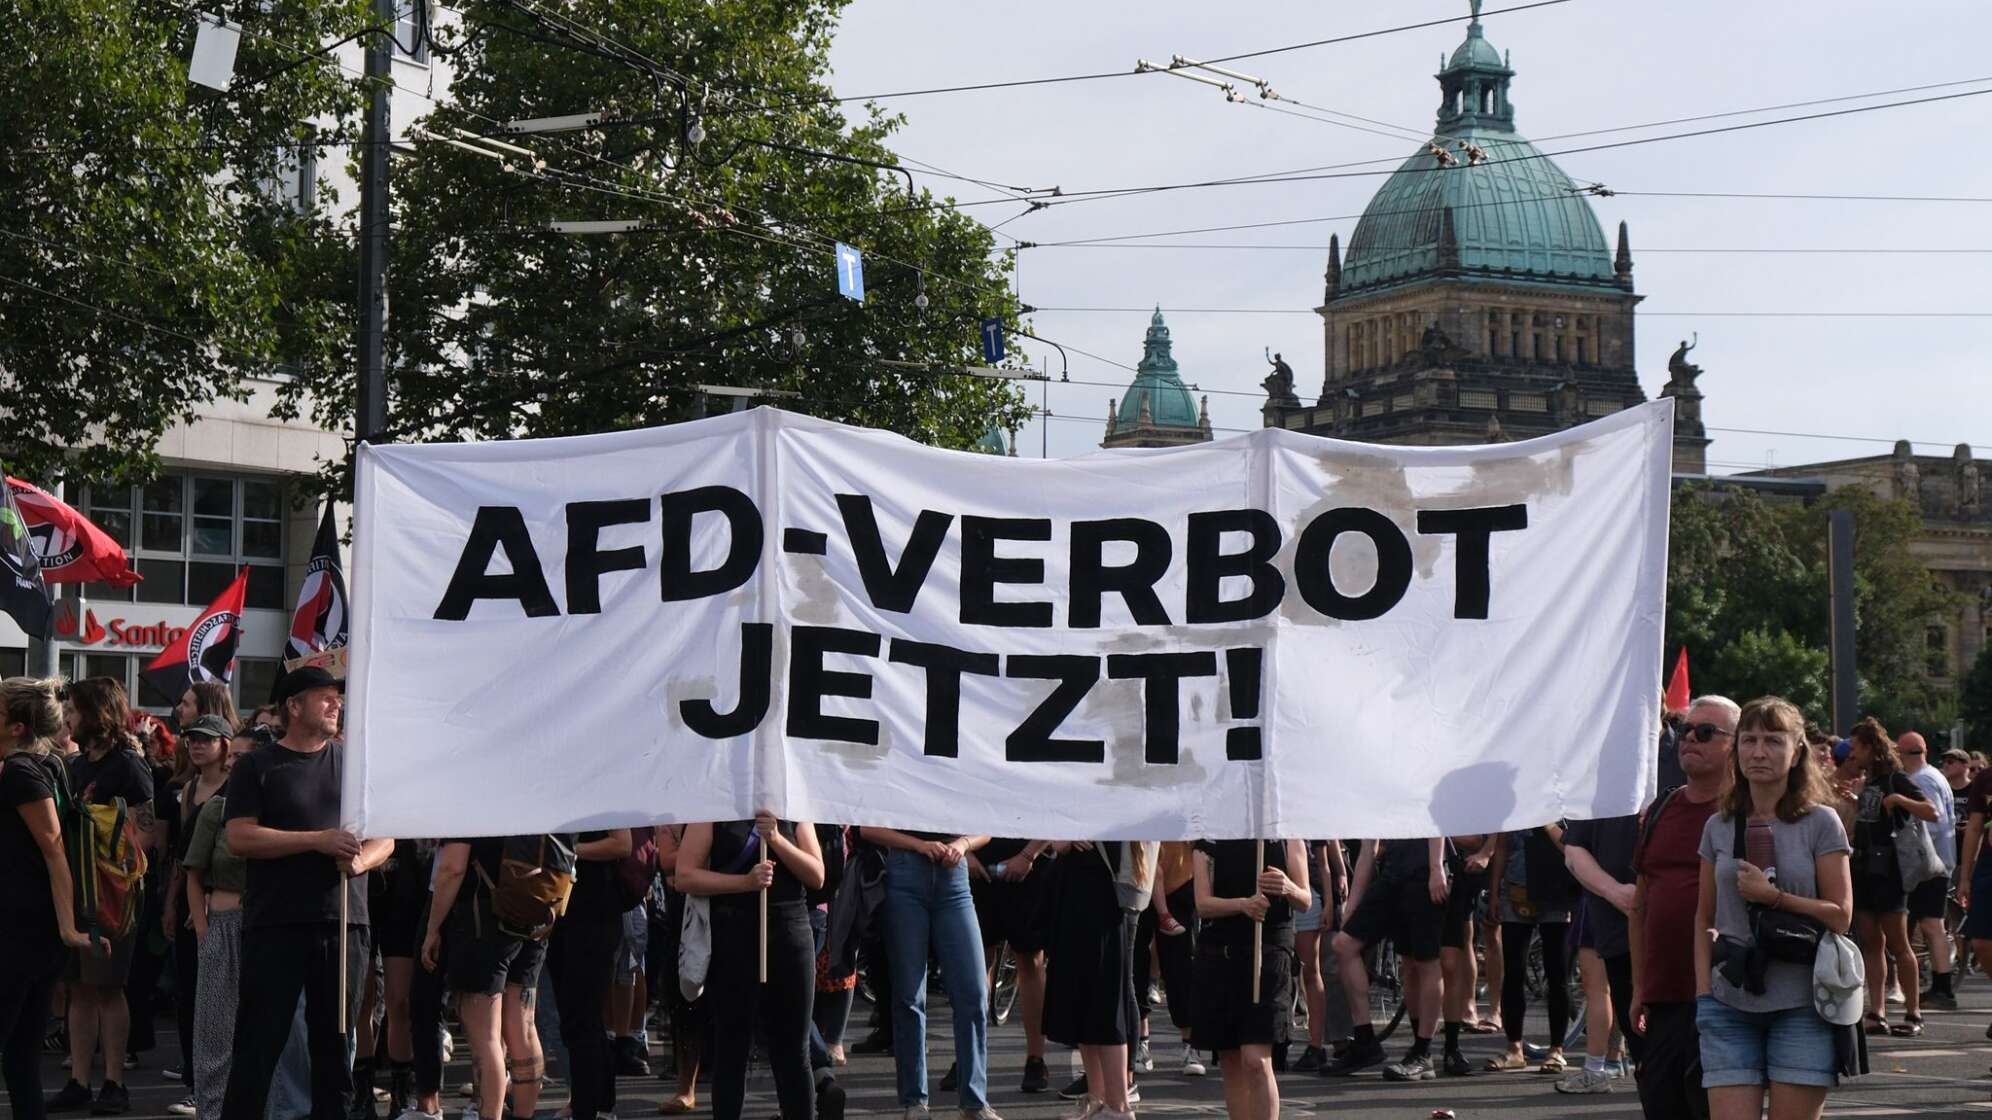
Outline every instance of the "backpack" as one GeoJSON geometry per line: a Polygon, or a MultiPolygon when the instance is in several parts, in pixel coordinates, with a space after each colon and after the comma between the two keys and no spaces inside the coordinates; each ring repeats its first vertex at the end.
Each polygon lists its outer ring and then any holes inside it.
{"type": "Polygon", "coordinates": [[[631,853],[617,862],[614,869],[614,880],[617,892],[618,910],[625,913],[648,900],[656,876],[658,850],[653,828],[632,829],[633,845],[631,853]]]}
{"type": "Polygon", "coordinates": [[[572,844],[555,835],[541,834],[505,838],[495,881],[481,863],[473,861],[500,933],[525,940],[542,941],[549,936],[556,920],[565,913],[575,880],[576,856],[572,844]]]}
{"type": "Polygon", "coordinates": [[[67,861],[73,884],[77,923],[81,931],[116,941],[129,935],[136,926],[144,901],[144,881],[148,863],[139,829],[122,797],[106,805],[77,801],[69,790],[66,772],[54,784],[67,861]]]}

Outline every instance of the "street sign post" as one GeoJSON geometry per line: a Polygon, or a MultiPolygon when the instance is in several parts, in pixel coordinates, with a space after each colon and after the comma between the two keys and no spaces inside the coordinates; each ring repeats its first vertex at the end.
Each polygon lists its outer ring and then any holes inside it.
{"type": "Polygon", "coordinates": [[[1002,321],[998,318],[984,318],[981,323],[981,339],[983,356],[987,364],[993,366],[1001,362],[1005,356],[1005,335],[1002,321]]]}
{"type": "Polygon", "coordinates": [[[865,294],[861,252],[857,248],[838,242],[835,247],[837,263],[837,282],[839,294],[862,304],[865,294]]]}

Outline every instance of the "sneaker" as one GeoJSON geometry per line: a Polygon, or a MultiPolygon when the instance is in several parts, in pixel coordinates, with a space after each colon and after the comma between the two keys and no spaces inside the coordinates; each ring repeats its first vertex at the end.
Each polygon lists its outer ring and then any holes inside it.
{"type": "Polygon", "coordinates": [[[439,1027],[441,1051],[443,1062],[447,1064],[453,1060],[454,1054],[454,1036],[447,1028],[439,1027]]]}
{"type": "Polygon", "coordinates": [[[986,1104],[976,1109],[962,1109],[959,1113],[960,1120],[1003,1120],[995,1111],[986,1104]]]}
{"type": "Polygon", "coordinates": [[[1149,1039],[1142,1038],[1137,1041],[1133,1062],[1133,1067],[1136,1072],[1153,1072],[1154,1066],[1149,1039]]]}
{"type": "Polygon", "coordinates": [[[1933,990],[1920,994],[1920,1005],[1924,1008],[1929,1008],[1949,1010],[1957,1010],[1959,1005],[1955,994],[1948,992],[1940,992],[1933,990]]]}
{"type": "Polygon", "coordinates": [[[953,1063],[940,1081],[939,1088],[941,1092],[952,1092],[957,1090],[959,1083],[959,1074],[958,1063],[953,1063]]]}
{"type": "Polygon", "coordinates": [[[1633,1076],[1630,1059],[1621,1059],[1608,1064],[1607,1071],[1612,1080],[1619,1080],[1633,1076]]]}
{"type": "Polygon", "coordinates": [[[902,1120],[929,1120],[929,1111],[926,1105],[920,1104],[906,1107],[902,1110],[902,1120]]]}
{"type": "Polygon", "coordinates": [[[459,1087],[457,1093],[460,1097],[472,1098],[475,1094],[475,1083],[471,1081],[465,1081],[459,1087]]]}
{"type": "Polygon", "coordinates": [[[52,1113],[74,1111],[86,1108],[92,1103],[93,1098],[90,1089],[71,1078],[61,1091],[45,1100],[45,1110],[52,1113]]]}
{"type": "Polygon", "coordinates": [[[1048,1068],[1043,1057],[1027,1057],[1020,1088],[1021,1092],[1031,1094],[1046,1092],[1049,1088],[1048,1068]]]}
{"type": "Polygon", "coordinates": [[[1366,1047],[1352,1043],[1344,1053],[1321,1066],[1318,1072],[1324,1076],[1350,1076],[1360,1071],[1384,1063],[1387,1057],[1380,1043],[1372,1043],[1366,1047]]]}
{"type": "Polygon", "coordinates": [[[172,1115],[190,1117],[196,1116],[198,1112],[194,1099],[190,1096],[165,1107],[165,1111],[172,1115]]]}
{"type": "Polygon", "coordinates": [[[874,1030],[859,1041],[848,1048],[851,1053],[867,1055],[888,1055],[892,1053],[892,1039],[890,1033],[882,1030],[874,1030]]]}
{"type": "Polygon", "coordinates": [[[1090,1120],[1106,1110],[1103,1102],[1094,1098],[1086,1097],[1077,1111],[1067,1114],[1060,1120],[1090,1120]]]}
{"type": "Polygon", "coordinates": [[[844,1120],[846,1111],[847,1095],[846,1090],[832,1077],[826,1077],[817,1087],[815,1096],[817,1120],[844,1120]]]}
{"type": "Polygon", "coordinates": [[[1058,1092],[1062,1099],[1072,1100],[1089,1099],[1086,1075],[1082,1074],[1058,1092]]]}
{"type": "Polygon", "coordinates": [[[1182,1046],[1181,1067],[1181,1073],[1187,1077],[1201,1077],[1206,1075],[1207,1070],[1198,1050],[1192,1044],[1186,1043],[1182,1046]]]}
{"type": "Polygon", "coordinates": [[[1130,1104],[1140,1103],[1141,1099],[1140,1089],[1138,1084],[1130,1084],[1127,1091],[1127,1099],[1130,1104]]]}
{"type": "Polygon", "coordinates": [[[439,1111],[435,1113],[427,1113],[411,1107],[400,1113],[396,1120],[442,1120],[442,1113],[439,1111]]]}
{"type": "Polygon", "coordinates": [[[181,1081],[183,1077],[183,1072],[177,1068],[167,1067],[160,1070],[161,1079],[168,1082],[181,1081]]]}
{"type": "Polygon", "coordinates": [[[1317,1072],[1322,1064],[1327,1060],[1326,1050],[1311,1045],[1304,1048],[1303,1052],[1299,1059],[1294,1063],[1293,1068],[1296,1072],[1309,1073],[1317,1072]]]}
{"type": "Polygon", "coordinates": [[[91,1107],[91,1114],[95,1116],[112,1116],[125,1114],[130,1111],[130,1101],[128,1091],[122,1084],[106,1081],[100,1089],[91,1107]]]}
{"type": "Polygon", "coordinates": [[[46,1053],[67,1055],[69,1049],[68,1036],[65,1024],[58,1023],[45,1034],[43,1042],[43,1048],[46,1053]]]}
{"type": "Polygon", "coordinates": [[[616,1075],[624,1077],[647,1077],[650,1073],[645,1050],[637,1040],[629,1036],[620,1036],[616,1039],[614,1061],[616,1075]]]}
{"type": "Polygon", "coordinates": [[[1398,1062],[1386,1065],[1382,1072],[1385,1080],[1394,1081],[1412,1081],[1433,1080],[1437,1076],[1433,1061],[1428,1053],[1406,1057],[1398,1062]]]}
{"type": "Polygon", "coordinates": [[[1471,1076],[1473,1072],[1472,1066],[1458,1049],[1444,1051],[1441,1060],[1441,1068],[1443,1073],[1450,1077],[1460,1077],[1471,1076]]]}
{"type": "Polygon", "coordinates": [[[1567,1094],[1603,1094],[1612,1092],[1611,1077],[1609,1071],[1581,1069],[1555,1082],[1556,1092],[1567,1094]]]}
{"type": "Polygon", "coordinates": [[[477,1102],[473,1099],[462,1111],[461,1116],[461,1120],[479,1120],[479,1110],[477,1102]]]}
{"type": "Polygon", "coordinates": [[[1891,981],[1888,989],[1887,1002],[1894,1004],[1906,1004],[1906,998],[1898,981],[1891,981]]]}

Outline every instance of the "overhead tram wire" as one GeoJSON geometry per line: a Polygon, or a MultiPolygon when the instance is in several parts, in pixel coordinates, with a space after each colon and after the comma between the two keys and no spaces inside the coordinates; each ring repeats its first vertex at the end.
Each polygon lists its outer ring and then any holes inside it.
{"type": "MultiPolygon", "coordinates": [[[[1670,311],[1653,311],[1642,309],[1637,313],[1642,317],[1741,318],[1890,318],[1969,319],[1992,318],[1992,311],[1925,312],[1891,311],[1714,311],[1708,312],[1670,311]]],[[[1169,309],[1172,314],[1247,315],[1317,315],[1313,308],[1257,308],[1241,307],[1219,308],[1176,307],[1169,309]]],[[[1092,306],[1033,306],[1032,313],[1111,313],[1122,314],[1147,313],[1152,309],[1145,307],[1092,306]]]]}

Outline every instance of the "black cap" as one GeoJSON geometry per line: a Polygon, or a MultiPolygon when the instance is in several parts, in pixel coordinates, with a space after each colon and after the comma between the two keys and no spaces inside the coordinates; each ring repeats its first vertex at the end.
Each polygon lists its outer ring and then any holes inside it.
{"type": "Polygon", "coordinates": [[[200,736],[225,740],[234,737],[235,730],[226,718],[216,715],[204,715],[183,731],[186,736],[200,736]]]}
{"type": "Polygon", "coordinates": [[[346,683],[319,666],[305,666],[283,675],[273,691],[272,704],[282,705],[285,701],[310,689],[321,687],[333,687],[343,693],[346,683]]]}

